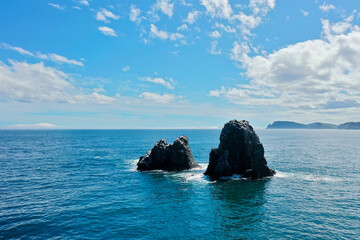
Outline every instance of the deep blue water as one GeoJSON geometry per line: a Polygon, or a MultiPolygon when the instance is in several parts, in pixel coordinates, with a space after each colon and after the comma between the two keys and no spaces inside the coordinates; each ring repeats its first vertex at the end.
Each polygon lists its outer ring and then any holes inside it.
{"type": "Polygon", "coordinates": [[[279,172],[274,178],[261,180],[238,180],[211,182],[201,175],[205,170],[210,149],[217,146],[220,130],[99,130],[11,131],[0,131],[0,239],[47,239],[239,239],[359,239],[360,231],[360,131],[332,130],[256,130],[264,145],[269,166],[279,172]],[[158,139],[165,138],[170,142],[182,134],[188,135],[195,160],[202,165],[202,169],[177,173],[151,172],[139,172],[135,171],[137,158],[146,153],[158,139]]]}

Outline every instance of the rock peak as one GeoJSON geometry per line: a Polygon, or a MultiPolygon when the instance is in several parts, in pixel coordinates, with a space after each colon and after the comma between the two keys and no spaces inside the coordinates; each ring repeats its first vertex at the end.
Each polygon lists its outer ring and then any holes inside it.
{"type": "Polygon", "coordinates": [[[204,174],[209,176],[213,179],[218,179],[222,177],[231,176],[234,174],[239,174],[247,178],[260,178],[274,175],[275,171],[268,168],[266,160],[264,156],[264,148],[253,128],[248,121],[244,120],[240,121],[236,120],[231,120],[224,125],[220,135],[220,143],[218,148],[210,150],[209,163],[207,170],[204,174]]]}

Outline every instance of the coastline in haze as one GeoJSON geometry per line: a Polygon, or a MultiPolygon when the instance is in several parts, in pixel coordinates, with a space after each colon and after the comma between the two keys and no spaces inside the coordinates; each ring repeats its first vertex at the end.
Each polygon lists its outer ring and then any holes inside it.
{"type": "Polygon", "coordinates": [[[317,122],[309,124],[303,124],[295,122],[289,121],[276,121],[266,127],[268,128],[266,129],[349,129],[356,130],[360,129],[360,122],[349,122],[338,125],[317,122]]]}

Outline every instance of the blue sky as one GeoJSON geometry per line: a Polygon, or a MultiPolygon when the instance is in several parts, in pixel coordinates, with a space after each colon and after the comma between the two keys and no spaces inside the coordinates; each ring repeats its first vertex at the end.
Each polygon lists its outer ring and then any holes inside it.
{"type": "Polygon", "coordinates": [[[109,0],[103,1],[89,0],[49,1],[37,0],[25,1],[0,1],[0,128],[218,128],[231,119],[245,119],[257,127],[263,127],[275,120],[293,120],[305,123],[320,121],[339,124],[348,121],[359,121],[360,107],[360,1],[326,1],[249,0],[243,1],[221,0],[183,0],[129,1],[109,0]]]}

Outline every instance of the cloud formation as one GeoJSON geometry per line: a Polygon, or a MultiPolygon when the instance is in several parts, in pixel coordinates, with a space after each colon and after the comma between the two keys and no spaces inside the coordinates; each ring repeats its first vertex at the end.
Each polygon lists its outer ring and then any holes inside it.
{"type": "Polygon", "coordinates": [[[149,92],[144,92],[138,96],[146,100],[162,104],[167,104],[175,100],[176,98],[177,97],[173,94],[161,94],[149,92]]]}
{"type": "Polygon", "coordinates": [[[61,10],[65,10],[65,7],[63,6],[61,6],[57,4],[51,3],[49,3],[47,4],[57,9],[61,10]]]}
{"type": "Polygon", "coordinates": [[[7,126],[6,129],[56,129],[60,127],[56,125],[51,123],[37,123],[35,124],[16,124],[7,126]]]}
{"type": "Polygon", "coordinates": [[[161,30],[160,30],[153,24],[151,24],[150,27],[150,31],[151,37],[156,38],[163,39],[161,40],[166,40],[168,39],[172,41],[175,41],[184,37],[182,34],[178,33],[169,33],[165,31],[161,30]]]}
{"type": "Polygon", "coordinates": [[[157,1],[152,7],[153,11],[161,10],[162,13],[166,15],[170,18],[172,17],[173,13],[174,3],[171,2],[171,0],[157,0],[157,1]]]}
{"type": "Polygon", "coordinates": [[[106,9],[102,8],[101,10],[97,12],[96,16],[96,20],[101,21],[105,21],[103,22],[109,23],[110,21],[109,19],[117,20],[120,17],[114,14],[110,11],[106,9]]]}
{"type": "Polygon", "coordinates": [[[69,103],[73,104],[92,103],[106,104],[112,102],[113,98],[94,92],[90,94],[86,94],[75,88],[70,82],[70,78],[67,74],[52,67],[45,66],[42,62],[33,64],[9,60],[10,66],[0,61],[0,101],[38,102],[69,103]]]}
{"type": "Polygon", "coordinates": [[[219,18],[230,19],[231,15],[233,12],[233,11],[228,1],[229,0],[201,0],[201,4],[206,8],[206,13],[212,17],[213,18],[219,18]]]}
{"type": "Polygon", "coordinates": [[[0,46],[2,48],[10,50],[15,51],[22,55],[25,55],[38,58],[44,60],[48,60],[59,63],[63,63],[75,65],[79,66],[83,66],[83,62],[77,60],[69,59],[63,56],[57,54],[51,53],[46,53],[46,54],[39,52],[33,53],[20,47],[11,46],[11,45],[4,43],[3,42],[0,46]]]}
{"type": "Polygon", "coordinates": [[[166,79],[160,78],[143,77],[139,78],[139,80],[153,83],[162,85],[169,89],[174,89],[174,86],[170,83],[172,83],[175,81],[171,78],[169,78],[169,81],[164,80],[166,79]]]}
{"type": "Polygon", "coordinates": [[[106,36],[110,36],[117,37],[117,36],[116,32],[112,29],[108,27],[104,26],[100,26],[102,27],[98,27],[98,30],[106,36]]]}
{"type": "Polygon", "coordinates": [[[249,57],[246,53],[249,51],[240,44],[236,44],[233,51],[232,58],[240,62],[245,70],[246,77],[250,79],[250,83],[228,88],[224,87],[210,92],[210,96],[222,97],[230,101],[241,105],[256,106],[273,105],[293,109],[331,109],[360,107],[360,84],[358,76],[360,76],[360,64],[358,60],[360,57],[360,32],[358,27],[345,28],[340,31],[330,31],[337,24],[329,24],[327,20],[323,20],[323,26],[325,33],[324,39],[309,40],[304,42],[293,44],[265,56],[261,56],[249,57]],[[346,33],[342,30],[356,29],[346,33]],[[332,34],[337,32],[340,34],[332,34]]]}
{"type": "Polygon", "coordinates": [[[139,22],[141,21],[141,17],[140,19],[139,17],[141,13],[141,10],[134,5],[131,5],[130,10],[130,12],[129,17],[132,22],[139,22]]]}
{"type": "Polygon", "coordinates": [[[318,8],[321,10],[325,12],[327,12],[331,10],[335,10],[336,8],[334,5],[330,4],[326,4],[326,2],[325,2],[318,8]]]}

